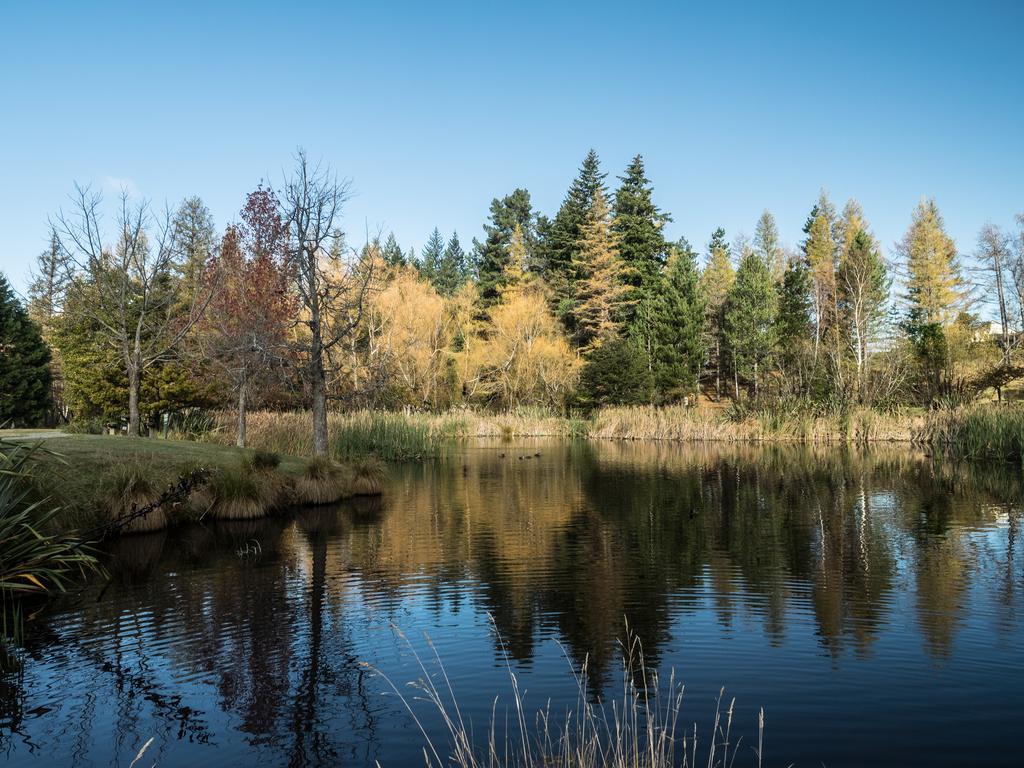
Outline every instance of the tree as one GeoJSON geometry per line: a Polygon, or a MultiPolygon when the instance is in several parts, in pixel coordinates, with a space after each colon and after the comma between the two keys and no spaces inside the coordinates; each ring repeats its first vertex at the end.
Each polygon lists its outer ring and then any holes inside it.
{"type": "Polygon", "coordinates": [[[582,370],[579,391],[582,404],[589,408],[611,405],[640,405],[650,402],[653,394],[653,379],[650,365],[643,348],[632,339],[617,338],[595,349],[582,370]]]}
{"type": "Polygon", "coordinates": [[[573,324],[576,343],[585,354],[618,335],[628,303],[629,288],[624,281],[625,268],[618,254],[618,238],[611,228],[608,205],[599,187],[594,193],[587,219],[581,226],[578,245],[574,249],[571,270],[577,277],[574,287],[572,312],[575,319],[573,324]]]}
{"type": "Polygon", "coordinates": [[[405,255],[398,244],[393,232],[390,232],[388,237],[382,250],[382,257],[387,265],[391,267],[399,267],[404,266],[408,263],[405,255]]]}
{"type": "Polygon", "coordinates": [[[667,258],[668,248],[663,235],[663,227],[672,218],[659,210],[652,201],[652,188],[646,176],[642,157],[638,155],[633,158],[624,176],[620,177],[621,184],[615,195],[613,229],[619,240],[620,255],[627,268],[626,281],[631,288],[630,296],[634,316],[641,308],[644,301],[652,298],[658,289],[661,270],[667,258]]]}
{"type": "Polygon", "coordinates": [[[68,416],[63,394],[63,380],[60,354],[54,345],[55,324],[63,309],[63,301],[70,278],[63,265],[59,239],[56,232],[51,230],[49,246],[37,257],[28,291],[28,304],[27,309],[29,316],[39,327],[43,338],[52,350],[50,363],[53,416],[50,421],[56,423],[68,416]]]}
{"type": "Polygon", "coordinates": [[[214,249],[216,237],[212,215],[201,199],[196,195],[185,199],[178,208],[172,221],[172,246],[178,271],[185,284],[187,294],[194,293],[200,289],[199,280],[208,276],[205,268],[207,260],[214,249]]]}
{"type": "Polygon", "coordinates": [[[30,317],[15,295],[5,275],[0,272],[0,427],[29,427],[44,424],[51,407],[51,393],[50,352],[42,337],[39,327],[30,317]]]}
{"type": "Polygon", "coordinates": [[[695,253],[686,241],[682,240],[674,247],[666,268],[662,289],[653,302],[654,318],[653,373],[655,386],[661,400],[676,400],[695,391],[705,355],[704,336],[705,301],[700,289],[695,253]]]}
{"type": "Polygon", "coordinates": [[[778,296],[769,267],[754,250],[746,248],[737,271],[735,281],[727,297],[725,315],[725,337],[733,365],[735,395],[739,398],[739,380],[741,376],[751,382],[755,398],[759,393],[760,377],[774,355],[776,343],[776,329],[775,324],[778,307],[778,296]]]}
{"type": "Polygon", "coordinates": [[[63,271],[76,277],[68,283],[67,294],[76,296],[76,310],[87,315],[102,343],[114,351],[127,379],[129,436],[139,436],[141,428],[140,399],[143,375],[150,368],[168,360],[202,313],[216,286],[206,283],[198,290],[182,290],[181,281],[174,278],[185,269],[180,250],[174,247],[173,230],[169,211],[159,220],[151,214],[147,201],[132,205],[126,192],[122,192],[117,217],[117,236],[112,248],[105,245],[101,224],[101,195],[76,185],[73,201],[74,213],[68,216],[59,211],[56,221],[63,271]],[[156,236],[151,246],[151,233],[156,236]]]}
{"type": "Polygon", "coordinates": [[[914,211],[911,224],[896,250],[905,260],[908,274],[906,296],[913,308],[919,311],[922,322],[946,325],[953,321],[963,306],[966,297],[955,244],[945,231],[943,220],[933,199],[922,200],[914,211]]]}
{"type": "Polygon", "coordinates": [[[205,359],[217,367],[235,395],[237,410],[236,444],[245,447],[248,404],[285,364],[288,358],[288,329],[296,310],[296,302],[289,290],[291,278],[286,268],[288,228],[280,217],[278,200],[272,191],[261,187],[248,195],[242,213],[243,225],[228,227],[218,253],[209,260],[205,270],[210,280],[219,280],[220,288],[197,327],[197,337],[205,359]]]}
{"type": "Polygon", "coordinates": [[[862,402],[867,394],[865,389],[869,355],[876,339],[878,330],[886,315],[886,308],[891,284],[884,261],[872,238],[865,229],[860,229],[852,238],[848,248],[844,248],[837,275],[840,299],[840,308],[848,333],[849,343],[855,361],[856,391],[862,402]]]}
{"type": "Polygon", "coordinates": [[[442,296],[449,297],[453,296],[468,277],[467,260],[466,255],[460,244],[457,232],[454,232],[445,247],[433,282],[438,291],[442,296]]]}
{"type": "Polygon", "coordinates": [[[1007,270],[1012,258],[1010,239],[1000,228],[988,222],[981,230],[978,237],[978,258],[990,275],[990,285],[994,289],[999,316],[1000,330],[1001,364],[1009,367],[1011,350],[1010,313],[1006,288],[1007,270]]]}
{"type": "Polygon", "coordinates": [[[534,247],[534,217],[529,192],[524,189],[517,189],[504,198],[492,200],[489,223],[484,225],[485,237],[483,242],[474,239],[474,254],[481,299],[484,306],[490,306],[498,301],[503,272],[509,257],[509,250],[515,228],[519,228],[524,249],[528,259],[534,247]]]}
{"type": "Polygon", "coordinates": [[[777,325],[779,356],[783,374],[787,378],[791,391],[801,395],[807,389],[811,351],[813,302],[810,270],[803,258],[792,258],[786,268],[779,289],[779,305],[777,325]]]}
{"type": "MultiPolygon", "coordinates": [[[[822,346],[838,333],[838,293],[836,283],[836,261],[838,250],[834,230],[836,223],[835,210],[823,189],[817,203],[812,210],[804,227],[806,237],[802,245],[812,286],[812,306],[814,327],[813,350],[814,362],[818,362],[822,346]]],[[[830,343],[830,348],[838,345],[830,343]]]]}
{"type": "Polygon", "coordinates": [[[700,288],[705,300],[706,323],[705,321],[706,346],[710,353],[710,365],[714,368],[716,398],[721,398],[721,381],[726,361],[726,349],[723,343],[724,325],[724,314],[727,295],[735,279],[735,271],[732,265],[731,256],[724,229],[718,228],[713,233],[708,245],[708,255],[707,262],[700,278],[700,288]]]}
{"type": "Polygon", "coordinates": [[[591,148],[584,159],[557,213],[547,229],[543,241],[545,274],[553,288],[558,314],[567,319],[572,309],[573,283],[576,277],[574,263],[579,261],[585,227],[592,218],[592,205],[597,194],[607,201],[607,190],[604,183],[606,174],[601,172],[598,154],[591,148]]]}
{"type": "Polygon", "coordinates": [[[444,240],[440,233],[439,229],[435,227],[422,250],[418,264],[419,273],[428,281],[436,286],[445,248],[444,240]]]}
{"type": "Polygon", "coordinates": [[[774,277],[781,281],[783,272],[786,266],[784,254],[780,242],[778,230],[774,216],[768,210],[764,210],[761,215],[755,227],[753,243],[754,250],[769,267],[774,277]]]}
{"type": "Polygon", "coordinates": [[[350,182],[338,180],[328,167],[310,162],[301,148],[297,153],[292,176],[286,181],[282,195],[283,217],[289,226],[288,268],[303,311],[300,322],[307,330],[300,342],[301,353],[305,360],[304,375],[312,407],[313,445],[316,456],[326,455],[328,447],[327,402],[327,374],[330,352],[337,346],[349,341],[361,321],[374,272],[373,260],[355,261],[346,257],[343,235],[338,226],[344,205],[349,196],[350,182]]]}

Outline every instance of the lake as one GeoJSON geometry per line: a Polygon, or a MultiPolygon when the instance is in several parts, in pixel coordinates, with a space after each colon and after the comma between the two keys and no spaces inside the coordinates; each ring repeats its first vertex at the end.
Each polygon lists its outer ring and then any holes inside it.
{"type": "MultiPolygon", "coordinates": [[[[463,715],[483,739],[495,708],[502,728],[511,705],[510,670],[526,693],[527,708],[562,712],[577,699],[573,672],[586,664],[591,700],[622,690],[621,645],[627,626],[642,645],[648,670],[674,671],[686,686],[682,717],[706,741],[720,688],[736,700],[732,735],[744,737],[735,765],[755,765],[758,710],[765,708],[765,766],[1019,765],[1017,729],[1024,718],[1024,557],[1020,541],[1022,483],[1019,469],[935,462],[906,447],[869,450],[520,441],[469,446],[447,461],[394,467],[386,495],[247,523],[196,526],[115,541],[108,549],[112,579],[63,598],[34,620],[24,648],[5,657],[0,695],[0,759],[19,766],[127,766],[143,743],[154,738],[143,765],[422,766],[423,736],[387,681],[413,696],[407,684],[421,677],[414,650],[436,674],[429,637],[456,694],[463,715]]],[[[439,717],[427,704],[411,702],[427,731],[445,745],[439,717]]]]}

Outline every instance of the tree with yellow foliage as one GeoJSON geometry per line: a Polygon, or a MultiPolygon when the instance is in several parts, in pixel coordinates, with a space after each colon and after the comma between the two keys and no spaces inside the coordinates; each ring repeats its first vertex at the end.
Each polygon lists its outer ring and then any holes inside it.
{"type": "Polygon", "coordinates": [[[966,293],[960,271],[955,243],[945,231],[942,217],[933,198],[921,201],[914,212],[911,224],[897,248],[906,263],[908,273],[907,286],[907,297],[920,322],[947,325],[955,320],[966,298],[966,293]]]}

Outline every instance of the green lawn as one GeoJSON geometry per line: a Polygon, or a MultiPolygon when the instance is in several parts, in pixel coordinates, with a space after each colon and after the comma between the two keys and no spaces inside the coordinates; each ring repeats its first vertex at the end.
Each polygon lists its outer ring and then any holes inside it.
{"type": "MultiPolygon", "coordinates": [[[[143,466],[156,485],[170,485],[186,471],[202,466],[213,469],[236,465],[249,450],[206,443],[148,438],[130,438],[119,436],[66,434],[51,430],[0,430],[0,438],[39,445],[37,479],[41,491],[64,509],[60,519],[63,527],[87,529],[98,523],[101,517],[97,501],[105,473],[114,466],[131,463],[143,466]]],[[[306,464],[302,458],[281,455],[280,471],[287,475],[298,476],[306,464]]]]}

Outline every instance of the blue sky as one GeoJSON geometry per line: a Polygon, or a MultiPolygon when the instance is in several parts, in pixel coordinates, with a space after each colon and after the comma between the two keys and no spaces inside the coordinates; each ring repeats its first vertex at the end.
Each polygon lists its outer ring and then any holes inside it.
{"type": "Polygon", "coordinates": [[[65,203],[74,181],[92,183],[114,195],[121,183],[161,205],[197,193],[209,204],[219,227],[236,217],[245,193],[263,179],[279,183],[297,145],[352,179],[356,195],[347,209],[346,228],[358,241],[366,230],[394,230],[402,246],[422,246],[434,225],[467,241],[479,234],[491,199],[524,185],[541,211],[553,214],[588,147],[596,148],[611,179],[637,151],[644,155],[658,204],[675,216],[668,233],[702,246],[715,226],[749,234],[764,207],[775,212],[784,241],[793,246],[821,186],[838,202],[857,196],[886,251],[900,237],[920,196],[935,196],[962,251],[974,252],[976,232],[988,219],[1007,226],[1024,206],[1024,2],[749,3],[259,3],[50,3],[5,1],[0,11],[0,267],[19,289],[26,285],[30,261],[46,244],[47,216],[65,203]]]}

